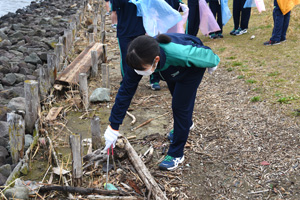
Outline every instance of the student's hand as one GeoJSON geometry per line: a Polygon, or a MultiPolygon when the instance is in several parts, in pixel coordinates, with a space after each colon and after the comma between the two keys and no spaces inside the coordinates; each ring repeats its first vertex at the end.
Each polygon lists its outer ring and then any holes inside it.
{"type": "Polygon", "coordinates": [[[119,135],[119,131],[117,130],[112,129],[111,126],[108,126],[106,130],[104,135],[105,141],[105,145],[106,145],[104,149],[105,150],[106,150],[111,147],[112,144],[114,149],[115,145],[115,144],[119,135]]]}

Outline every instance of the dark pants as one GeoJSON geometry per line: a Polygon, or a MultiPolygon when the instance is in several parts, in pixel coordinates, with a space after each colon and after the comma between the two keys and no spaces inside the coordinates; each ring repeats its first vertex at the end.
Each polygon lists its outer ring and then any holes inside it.
{"type": "Polygon", "coordinates": [[[189,133],[189,129],[192,124],[192,117],[194,106],[197,90],[200,84],[204,74],[206,68],[195,68],[188,71],[190,71],[184,78],[179,81],[172,82],[168,81],[167,82],[168,87],[172,95],[172,107],[174,123],[174,133],[173,142],[169,148],[168,155],[175,157],[179,157],[183,156],[183,150],[188,138],[189,133]]]}
{"type": "MultiPolygon", "coordinates": [[[[126,37],[118,38],[119,47],[120,51],[120,55],[121,59],[120,64],[122,78],[123,78],[127,71],[130,67],[127,65],[126,60],[127,50],[130,43],[133,40],[139,36],[136,36],[132,37],[126,37]]],[[[160,78],[158,73],[153,73],[150,77],[150,83],[155,83],[160,81],[160,78]]]]}
{"type": "Polygon", "coordinates": [[[186,34],[193,35],[193,36],[197,36],[199,28],[200,22],[199,5],[193,4],[194,5],[189,5],[189,1],[188,0],[189,13],[188,17],[187,24],[186,34]]]}
{"type": "Polygon", "coordinates": [[[233,15],[234,25],[234,29],[238,29],[239,27],[243,30],[244,29],[248,29],[248,26],[251,13],[251,8],[243,8],[244,4],[245,4],[246,0],[233,0],[233,15]]]}
{"type": "Polygon", "coordinates": [[[280,42],[278,41],[282,41],[286,40],[286,33],[289,25],[290,17],[290,12],[285,15],[282,13],[277,3],[277,0],[274,0],[274,5],[273,16],[274,26],[272,34],[272,36],[270,39],[270,40],[280,42]]]}
{"type": "MultiPolygon", "coordinates": [[[[221,30],[216,32],[214,33],[216,34],[220,34],[218,33],[222,34],[222,30],[223,26],[222,21],[221,6],[218,2],[219,1],[210,1],[209,4],[209,6],[214,16],[217,20],[217,22],[221,30]]],[[[212,34],[211,32],[210,34],[212,34]]]]}

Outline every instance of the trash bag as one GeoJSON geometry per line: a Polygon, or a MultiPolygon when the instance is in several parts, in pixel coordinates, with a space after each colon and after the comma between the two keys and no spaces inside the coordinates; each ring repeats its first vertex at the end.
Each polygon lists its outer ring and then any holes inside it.
{"type": "Polygon", "coordinates": [[[284,0],[277,0],[278,6],[279,4],[280,9],[283,14],[284,15],[291,11],[293,8],[295,6],[299,4],[300,4],[300,0],[288,0],[290,1],[284,0]]]}
{"type": "Polygon", "coordinates": [[[255,0],[246,0],[246,1],[243,8],[247,8],[256,7],[256,5],[255,0]]]}
{"type": "Polygon", "coordinates": [[[199,11],[200,23],[199,27],[202,34],[206,36],[211,32],[215,32],[221,30],[215,18],[205,0],[199,0],[199,11]]]}
{"type": "Polygon", "coordinates": [[[169,33],[185,33],[184,26],[184,25],[187,21],[188,16],[189,12],[189,9],[187,5],[185,4],[180,3],[179,9],[181,9],[183,11],[182,20],[180,21],[174,26],[167,31],[169,33]]]}
{"type": "Polygon", "coordinates": [[[139,11],[140,8],[142,19],[143,17],[143,24],[147,34],[153,37],[159,33],[165,33],[172,27],[178,23],[182,18],[179,12],[174,9],[167,3],[163,0],[131,0],[131,3],[133,3],[137,5],[139,11]]]}
{"type": "Polygon", "coordinates": [[[265,7],[264,1],[262,0],[255,0],[256,6],[260,14],[261,12],[266,10],[265,7]]]}
{"type": "Polygon", "coordinates": [[[222,22],[223,26],[226,25],[227,21],[228,22],[232,15],[228,6],[228,0],[221,0],[221,6],[222,22]]]}

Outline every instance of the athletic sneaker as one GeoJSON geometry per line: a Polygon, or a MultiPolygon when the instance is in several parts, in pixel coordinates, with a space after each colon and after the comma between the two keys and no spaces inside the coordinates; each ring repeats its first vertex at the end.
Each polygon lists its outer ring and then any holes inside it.
{"type": "Polygon", "coordinates": [[[235,31],[237,30],[233,29],[230,33],[230,35],[235,35],[235,31]]]}
{"type": "Polygon", "coordinates": [[[104,15],[109,16],[110,14],[110,12],[106,12],[106,14],[104,15]]]}
{"type": "Polygon", "coordinates": [[[247,33],[247,29],[243,29],[243,30],[240,28],[236,30],[235,35],[241,35],[247,33]]]}
{"type": "Polygon", "coordinates": [[[283,42],[286,42],[286,39],[284,39],[280,40],[281,44],[283,42]]]}
{"type": "Polygon", "coordinates": [[[215,39],[219,37],[217,35],[213,33],[214,34],[211,34],[209,35],[210,39],[215,39]]]}
{"type": "Polygon", "coordinates": [[[281,43],[279,41],[275,41],[269,40],[269,41],[262,43],[266,46],[273,45],[277,45],[281,43]]]}
{"type": "Polygon", "coordinates": [[[112,24],[111,27],[115,29],[117,28],[117,24],[112,24]]]}
{"type": "Polygon", "coordinates": [[[218,35],[218,38],[223,38],[223,36],[220,32],[218,35]]]}
{"type": "MultiPolygon", "coordinates": [[[[173,143],[174,131],[174,129],[172,129],[169,133],[167,138],[169,139],[171,143],[173,143]]],[[[194,126],[194,123],[192,123],[191,127],[190,125],[190,130],[193,130],[194,126]]]]}
{"type": "Polygon", "coordinates": [[[151,89],[155,91],[162,89],[161,88],[159,84],[159,83],[156,82],[151,84],[151,89]]]}
{"type": "Polygon", "coordinates": [[[179,164],[183,162],[184,160],[184,156],[180,157],[175,157],[177,158],[167,155],[163,161],[159,164],[159,169],[162,170],[173,170],[177,168],[179,164]]]}

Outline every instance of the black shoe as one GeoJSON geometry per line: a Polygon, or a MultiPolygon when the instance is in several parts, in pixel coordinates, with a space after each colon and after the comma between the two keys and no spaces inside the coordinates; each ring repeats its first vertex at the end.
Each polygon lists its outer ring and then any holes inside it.
{"type": "Polygon", "coordinates": [[[218,35],[218,38],[223,38],[223,36],[220,32],[218,35]]]}
{"type": "Polygon", "coordinates": [[[213,33],[214,34],[211,34],[209,35],[210,39],[214,39],[218,38],[218,35],[217,35],[213,33]]]}
{"type": "Polygon", "coordinates": [[[281,44],[283,42],[286,42],[286,39],[284,39],[280,40],[281,44]]]}
{"type": "Polygon", "coordinates": [[[230,35],[235,35],[235,31],[237,30],[233,29],[230,33],[230,35]]]}
{"type": "Polygon", "coordinates": [[[275,41],[269,40],[269,41],[262,43],[266,46],[273,45],[277,45],[281,43],[279,41],[275,41]]]}

